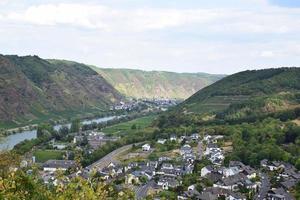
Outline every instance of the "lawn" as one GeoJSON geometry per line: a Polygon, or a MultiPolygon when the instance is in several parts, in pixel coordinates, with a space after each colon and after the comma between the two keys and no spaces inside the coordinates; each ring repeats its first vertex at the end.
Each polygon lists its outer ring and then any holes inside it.
{"type": "Polygon", "coordinates": [[[151,124],[156,117],[156,115],[150,115],[148,116],[147,116],[139,118],[126,122],[121,123],[111,126],[107,127],[102,130],[105,133],[112,134],[116,134],[120,133],[124,134],[137,130],[143,129],[151,125],[151,124]],[[132,129],[133,124],[134,125],[136,126],[136,129],[132,129]]]}
{"type": "Polygon", "coordinates": [[[35,156],[36,160],[36,162],[41,162],[41,163],[51,159],[55,159],[59,160],[64,158],[63,157],[64,151],[50,150],[38,150],[36,151],[35,151],[33,155],[35,156]]]}

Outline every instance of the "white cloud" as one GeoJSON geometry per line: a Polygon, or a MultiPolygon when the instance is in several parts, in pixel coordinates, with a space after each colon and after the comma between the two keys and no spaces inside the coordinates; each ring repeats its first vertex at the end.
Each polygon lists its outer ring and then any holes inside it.
{"type": "Polygon", "coordinates": [[[213,32],[227,32],[250,33],[285,33],[293,31],[300,31],[300,10],[295,9],[291,11],[290,9],[273,7],[271,6],[265,8],[264,11],[226,8],[220,9],[173,9],[163,8],[123,9],[116,9],[97,4],[48,4],[44,5],[32,6],[24,11],[12,12],[7,15],[5,19],[16,21],[22,23],[30,23],[40,25],[51,25],[49,26],[61,25],[72,26],[110,31],[138,31],[157,30],[187,26],[192,26],[199,31],[206,30],[213,32]]]}
{"type": "Polygon", "coordinates": [[[219,8],[213,7],[202,8],[197,7],[193,8],[151,6],[113,6],[117,3],[124,0],[114,0],[114,3],[108,4],[53,3],[27,6],[21,6],[16,9],[7,8],[4,12],[0,12],[0,45],[3,53],[18,54],[36,54],[46,58],[60,58],[69,59],[100,66],[109,66],[146,69],[177,71],[203,71],[213,73],[230,73],[249,68],[270,67],[296,65],[300,62],[300,9],[284,8],[269,5],[266,0],[239,0],[239,6],[227,5],[219,8]],[[251,2],[255,2],[255,6],[251,8],[251,2]],[[247,2],[246,6],[240,2],[247,2]]]}
{"type": "Polygon", "coordinates": [[[61,24],[96,29],[141,31],[156,29],[162,29],[170,27],[175,27],[193,23],[205,23],[215,18],[219,15],[216,11],[198,10],[188,10],[166,9],[146,9],[124,10],[119,10],[99,5],[69,4],[59,4],[55,5],[51,4],[46,5],[32,6],[25,11],[21,12],[13,12],[7,15],[7,19],[12,20],[40,25],[59,25],[61,24]]]}
{"type": "Polygon", "coordinates": [[[270,58],[274,57],[274,55],[273,51],[262,51],[260,55],[262,57],[266,58],[270,58]]]}
{"type": "Polygon", "coordinates": [[[21,21],[27,22],[40,25],[69,25],[82,27],[89,28],[99,28],[101,29],[106,27],[101,21],[97,20],[98,17],[102,17],[108,14],[107,8],[100,6],[88,6],[77,4],[62,4],[54,5],[48,4],[46,5],[32,6],[28,8],[25,12],[15,12],[8,14],[7,18],[12,20],[21,21]]]}

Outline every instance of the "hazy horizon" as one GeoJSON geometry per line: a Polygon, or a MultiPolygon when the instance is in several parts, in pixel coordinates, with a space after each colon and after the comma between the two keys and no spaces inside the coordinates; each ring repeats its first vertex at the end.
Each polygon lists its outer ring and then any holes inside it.
{"type": "Polygon", "coordinates": [[[212,74],[230,74],[241,71],[255,69],[297,66],[300,61],[300,3],[289,0],[244,0],[238,2],[231,0],[225,2],[220,0],[210,1],[188,0],[183,2],[179,0],[170,1],[144,0],[90,0],[86,1],[54,0],[31,0],[27,1],[3,0],[0,4],[0,36],[1,54],[26,55],[37,55],[43,58],[71,60],[103,68],[122,68],[137,69],[149,71],[164,71],[188,73],[200,72],[212,74]]]}

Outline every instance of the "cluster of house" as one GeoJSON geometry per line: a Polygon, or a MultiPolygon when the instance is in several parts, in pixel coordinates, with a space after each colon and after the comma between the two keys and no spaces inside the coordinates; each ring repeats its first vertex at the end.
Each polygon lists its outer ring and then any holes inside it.
{"type": "Polygon", "coordinates": [[[296,184],[300,182],[300,173],[292,164],[284,162],[278,161],[269,161],[265,159],[260,162],[261,167],[266,170],[269,171],[274,172],[274,173],[279,184],[279,187],[269,191],[268,193],[268,197],[275,199],[288,199],[291,195],[285,191],[290,191],[292,188],[296,186],[296,184]]]}
{"type": "MultiPolygon", "coordinates": [[[[195,133],[189,136],[185,136],[185,135],[178,137],[174,134],[170,135],[170,138],[169,136],[168,140],[172,142],[172,141],[179,142],[179,143],[183,141],[185,141],[185,143],[195,142],[199,140],[199,134],[195,133]]],[[[161,144],[165,144],[167,141],[167,139],[163,139],[162,138],[157,140],[157,143],[161,144]]]]}
{"type": "Polygon", "coordinates": [[[73,143],[75,144],[79,144],[85,139],[87,139],[87,143],[91,149],[91,150],[95,150],[104,145],[108,142],[112,142],[116,141],[120,139],[120,137],[118,137],[108,136],[101,132],[93,131],[88,131],[84,132],[81,132],[74,136],[73,143]]]}
{"type": "Polygon", "coordinates": [[[172,99],[156,98],[152,98],[154,99],[140,99],[136,100],[132,99],[127,102],[122,102],[122,101],[115,105],[110,108],[110,110],[126,110],[130,111],[133,110],[141,105],[145,105],[148,107],[153,107],[153,106],[157,108],[164,108],[177,105],[178,104],[178,100],[172,99]]]}
{"type": "Polygon", "coordinates": [[[132,101],[134,100],[127,102],[125,102],[121,101],[121,102],[111,107],[110,110],[130,110],[128,111],[132,110],[137,107],[139,103],[138,101],[132,101]]]}
{"type": "Polygon", "coordinates": [[[57,180],[55,177],[55,172],[57,171],[61,171],[63,172],[67,170],[72,168],[75,169],[76,167],[76,162],[72,160],[48,160],[41,166],[43,170],[41,173],[41,177],[46,185],[50,183],[56,185],[58,184],[57,180]]]}
{"type": "Polygon", "coordinates": [[[201,193],[197,191],[195,185],[190,185],[192,186],[189,186],[187,191],[185,191],[183,195],[180,195],[176,198],[179,200],[195,199],[202,200],[216,200],[220,199],[233,200],[245,200],[247,199],[243,194],[234,192],[230,190],[216,187],[208,187],[204,189],[201,193]]]}
{"type": "Polygon", "coordinates": [[[225,157],[224,156],[222,149],[218,147],[217,142],[218,140],[223,138],[223,136],[219,135],[212,135],[214,136],[209,135],[205,135],[203,139],[203,140],[206,144],[206,149],[204,153],[204,154],[208,160],[209,159],[214,165],[221,165],[225,157]]]}
{"type": "Polygon", "coordinates": [[[239,199],[243,200],[247,198],[243,194],[239,192],[240,188],[246,188],[250,190],[256,191],[258,187],[258,183],[250,180],[257,176],[257,175],[255,170],[249,166],[247,166],[242,163],[238,161],[230,161],[229,167],[225,167],[216,165],[210,165],[206,166],[201,169],[201,177],[210,180],[214,185],[211,187],[204,188],[202,192],[197,191],[194,186],[188,187],[188,191],[185,191],[184,194],[179,196],[179,199],[187,199],[191,198],[202,199],[217,199],[220,197],[224,197],[227,199],[239,199]]]}
{"type": "MultiPolygon", "coordinates": [[[[198,191],[196,185],[189,186],[186,191],[178,195],[178,199],[187,199],[216,200],[222,198],[233,200],[245,200],[248,198],[246,194],[241,192],[246,190],[251,192],[258,199],[283,200],[295,199],[287,192],[293,188],[300,180],[300,172],[292,165],[288,163],[275,161],[271,162],[265,159],[261,161],[261,167],[262,171],[257,171],[251,167],[239,161],[230,161],[228,167],[222,165],[224,158],[223,152],[218,146],[218,141],[223,136],[214,136],[206,135],[201,141],[198,134],[193,134],[189,136],[176,137],[176,135],[172,135],[167,139],[158,139],[156,143],[165,144],[168,140],[184,143],[179,150],[180,157],[173,159],[169,157],[160,157],[156,160],[152,161],[133,162],[126,164],[122,164],[110,162],[104,164],[102,168],[98,168],[97,174],[108,182],[120,178],[125,178],[125,186],[140,187],[148,191],[150,190],[156,193],[163,190],[175,189],[182,184],[182,177],[187,174],[193,174],[195,161],[199,152],[195,152],[191,146],[192,142],[198,141],[198,149],[200,144],[206,143],[206,148],[203,154],[211,161],[211,165],[203,167],[198,179],[210,181],[210,187],[204,187],[202,191],[198,191]],[[271,188],[270,179],[267,174],[262,172],[269,172],[274,172],[279,184],[278,188],[271,188]]],[[[50,160],[42,165],[44,173],[42,177],[45,183],[55,183],[54,176],[54,172],[58,170],[65,171],[70,168],[75,168],[77,164],[73,161],[63,160],[50,160]]],[[[95,132],[90,132],[86,136],[88,141],[109,141],[117,138],[107,138],[104,134],[95,132]]],[[[88,179],[91,173],[88,168],[75,174],[88,179]]],[[[141,146],[141,152],[148,153],[152,151],[150,144],[146,143],[141,146]]],[[[81,137],[74,136],[74,142],[77,143],[81,137]]]]}
{"type": "MultiPolygon", "coordinates": [[[[149,185],[147,189],[156,190],[158,191],[172,189],[182,184],[182,175],[193,173],[194,166],[194,162],[196,158],[196,155],[193,151],[192,147],[188,144],[184,144],[180,149],[180,157],[174,163],[174,160],[168,157],[160,157],[154,161],[134,162],[124,165],[119,164],[110,162],[103,169],[99,169],[98,173],[104,180],[109,181],[113,180],[118,178],[125,177],[125,185],[135,185],[139,184],[143,180],[148,183],[151,181],[153,184],[149,185]]],[[[150,151],[152,147],[148,144],[144,144],[142,147],[142,151],[150,151]]],[[[88,174],[88,172],[84,172],[79,175],[84,176],[88,174]]],[[[175,140],[175,136],[171,136],[170,139],[175,140]]],[[[192,138],[196,138],[195,134],[192,138]]]]}
{"type": "Polygon", "coordinates": [[[132,162],[125,166],[117,165],[110,163],[107,167],[102,170],[100,174],[106,179],[115,178],[119,176],[125,176],[125,184],[130,185],[137,184],[141,183],[141,179],[142,177],[146,179],[146,182],[148,182],[155,179],[155,184],[151,185],[151,189],[156,190],[167,190],[171,188],[175,188],[181,184],[181,175],[186,174],[184,173],[189,173],[184,165],[177,165],[172,163],[170,158],[164,157],[160,157],[157,161],[139,162],[132,162]]]}
{"type": "Polygon", "coordinates": [[[170,107],[168,106],[173,106],[177,105],[178,101],[179,100],[174,99],[162,98],[155,98],[151,99],[145,99],[142,101],[153,104],[157,106],[165,106],[170,107]]]}
{"type": "MultiPolygon", "coordinates": [[[[162,189],[166,190],[170,188],[174,188],[181,184],[181,176],[185,174],[189,174],[193,172],[194,165],[193,163],[196,157],[190,145],[184,144],[180,150],[182,162],[176,165],[172,163],[172,159],[168,157],[159,157],[157,161],[139,162],[132,162],[125,166],[119,165],[114,163],[110,163],[100,171],[100,175],[106,180],[113,179],[122,176],[126,176],[126,184],[130,184],[139,183],[140,177],[145,177],[148,181],[152,180],[155,176],[157,180],[156,183],[156,189],[162,189]]],[[[142,151],[150,151],[150,145],[145,143],[142,147],[142,151]]]]}

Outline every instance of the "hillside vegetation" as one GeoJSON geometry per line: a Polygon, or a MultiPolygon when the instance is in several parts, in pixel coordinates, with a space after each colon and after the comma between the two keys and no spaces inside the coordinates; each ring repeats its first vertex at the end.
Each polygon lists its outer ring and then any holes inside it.
{"type": "Polygon", "coordinates": [[[298,107],[300,99],[300,68],[280,68],[278,69],[270,69],[247,71],[241,72],[227,77],[203,89],[196,93],[180,105],[177,109],[181,111],[203,114],[219,114],[218,117],[230,119],[243,117],[256,114],[277,112],[279,111],[291,109],[298,107]]]}
{"type": "Polygon", "coordinates": [[[159,71],[147,71],[127,69],[105,69],[103,68],[91,67],[101,75],[121,93],[127,97],[142,98],[170,98],[185,99],[189,97],[200,89],[211,84],[220,79],[224,77],[224,75],[213,75],[202,73],[179,73],[159,71]]]}
{"type": "Polygon", "coordinates": [[[69,116],[74,116],[79,113],[96,112],[100,112],[107,109],[112,103],[121,99],[121,95],[103,78],[90,68],[82,64],[71,62],[48,61],[35,56],[27,56],[23,57],[13,56],[6,56],[0,55],[0,125],[11,126],[23,125],[30,123],[38,122],[52,118],[57,118],[69,116]]]}

